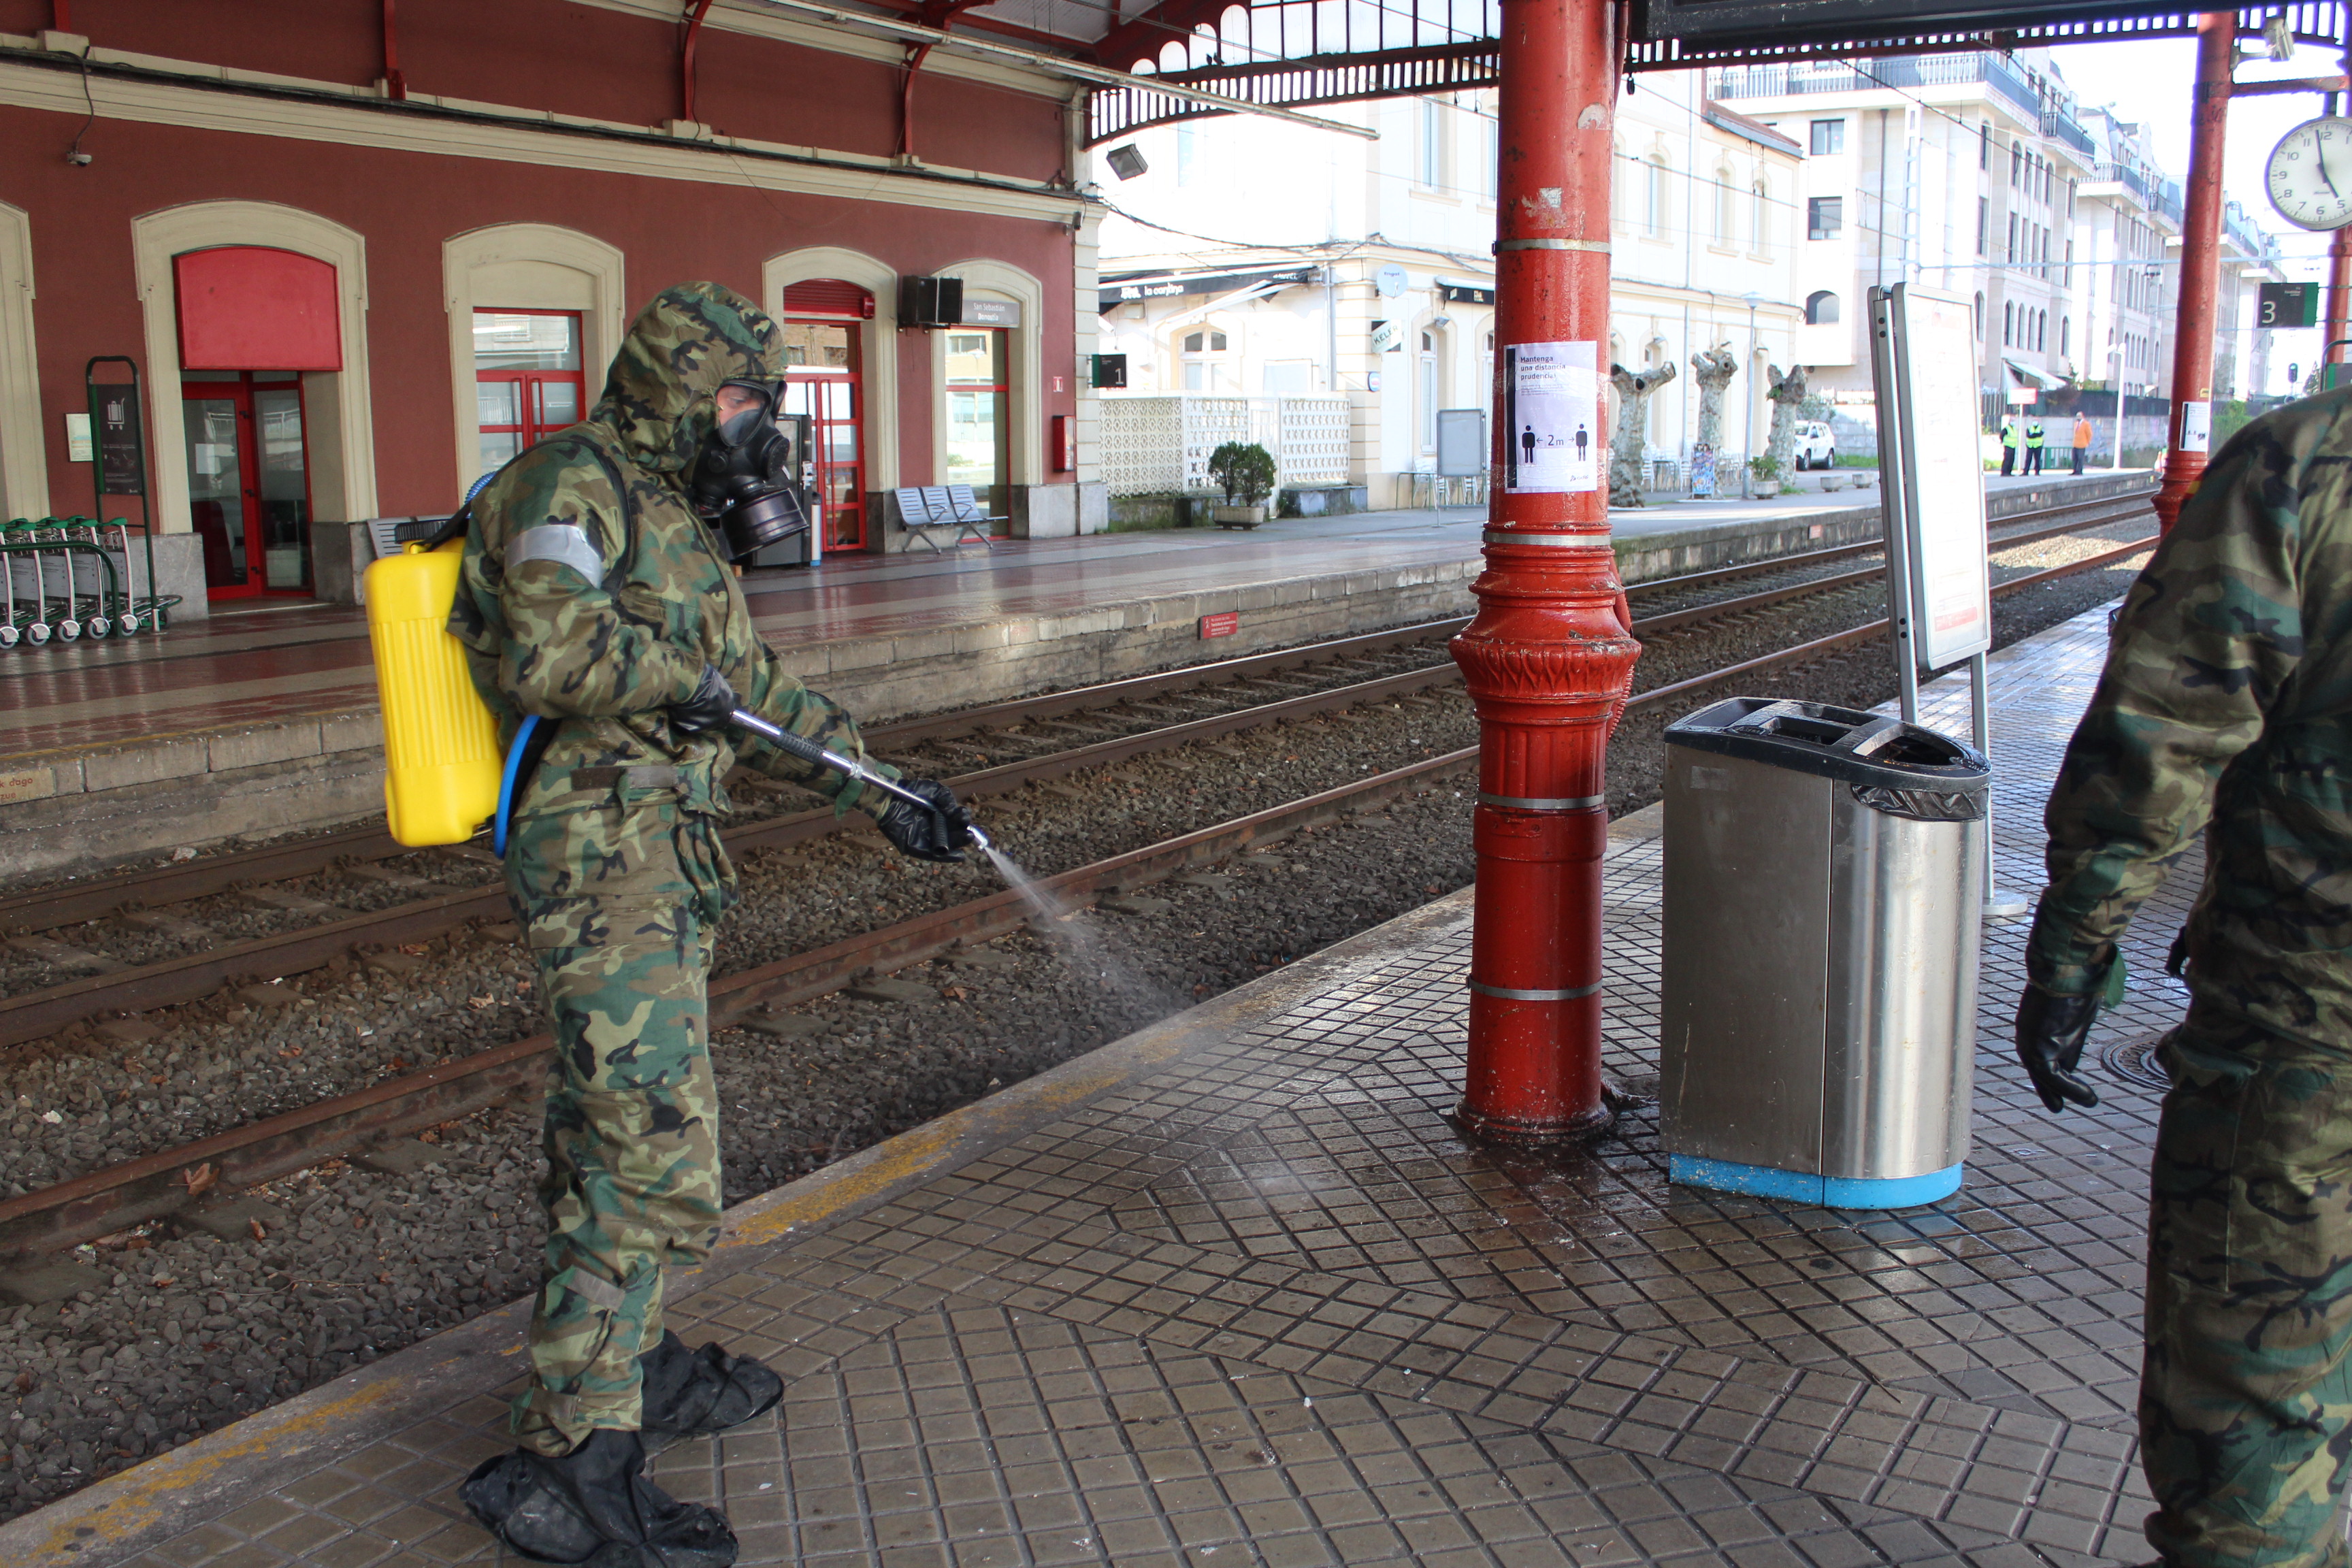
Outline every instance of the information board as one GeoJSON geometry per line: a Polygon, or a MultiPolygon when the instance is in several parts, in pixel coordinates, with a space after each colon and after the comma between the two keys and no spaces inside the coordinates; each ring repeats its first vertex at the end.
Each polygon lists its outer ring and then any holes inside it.
{"type": "Polygon", "coordinates": [[[1882,464],[1892,452],[1896,471],[1886,476],[1886,527],[1908,570],[1895,600],[1899,623],[1906,620],[1911,658],[1916,670],[1938,669],[1990,649],[1992,635],[1974,319],[1969,300],[1898,285],[1871,291],[1874,367],[1877,371],[1882,464]]]}
{"type": "Polygon", "coordinates": [[[1485,414],[1480,408],[1438,410],[1436,414],[1437,455],[1435,473],[1444,478],[1474,478],[1486,473],[1490,460],[1485,414]]]}
{"type": "Polygon", "coordinates": [[[100,384],[91,388],[92,415],[96,426],[99,469],[98,492],[100,496],[145,495],[147,479],[136,384],[100,384]]]}

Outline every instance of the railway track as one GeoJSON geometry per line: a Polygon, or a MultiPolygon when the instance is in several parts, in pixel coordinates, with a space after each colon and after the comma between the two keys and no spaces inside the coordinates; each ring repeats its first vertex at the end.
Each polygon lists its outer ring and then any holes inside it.
{"type": "MultiPolygon", "coordinates": [[[[51,1253],[184,1210],[203,1197],[251,1187],[537,1089],[550,1038],[538,1034],[173,1148],[163,1150],[0,1201],[0,1258],[51,1253]]],[[[928,912],[712,979],[713,1027],[839,989],[864,974],[892,970],[1006,934],[1029,920],[1019,895],[1009,890],[928,912]]],[[[1066,870],[1040,883],[1072,908],[1209,866],[1302,830],[1443,783],[1475,765],[1471,746],[1066,870]]],[[[1456,668],[1446,660],[962,773],[956,787],[975,798],[1283,721],[1312,717],[1454,683],[1456,668]]],[[[295,932],[266,951],[283,974],[304,954],[320,963],[360,941],[393,942],[503,914],[504,890],[496,884],[449,892],[295,932]]],[[[874,738],[905,744],[987,734],[1012,709],[1038,720],[1163,697],[1174,688],[1160,676],[1129,681],[874,728],[874,738]]],[[[1450,621],[1171,673],[1190,691],[1313,664],[1423,646],[1465,623],[1450,621]]],[[[1745,676],[1806,662],[1887,635],[1883,619],[1638,693],[1628,709],[1651,709],[1745,676]]],[[[87,1017],[110,982],[153,1007],[158,984],[207,995],[235,969],[262,973],[250,949],[214,953],[169,972],[97,977],[78,994],[87,1017]]],[[[730,832],[730,849],[773,848],[834,832],[830,811],[783,814],[730,832]]],[[[2146,551],[2152,535],[1995,586],[2000,597],[2146,551]]],[[[270,865],[316,868],[367,841],[355,833],[257,853],[270,865]]],[[[118,902],[122,886],[223,888],[229,864],[115,879],[118,902]]],[[[1786,601],[1788,591],[1776,589],[1723,603],[1750,608],[1786,601]]],[[[2118,520],[2102,515],[2032,533],[2033,539],[2118,520]]],[[[62,1006],[53,993],[13,1001],[62,1006]]],[[[39,1015],[13,1005],[15,1027],[39,1015]]],[[[1657,631],[1656,617],[1636,617],[1636,631],[1657,631]]],[[[251,876],[256,860],[233,863],[251,876]]],[[[2011,535],[1995,547],[2030,542],[2011,535]]]]}
{"type": "MultiPolygon", "coordinates": [[[[0,1047],[40,1038],[77,1023],[195,1001],[223,989],[308,972],[363,948],[394,948],[504,917],[507,900],[488,853],[472,845],[415,852],[369,827],[60,889],[0,898],[0,930],[17,952],[80,976],[0,997],[0,1047]],[[313,923],[223,943],[206,925],[170,912],[171,906],[225,895],[313,923]],[[100,921],[122,923],[187,950],[136,963],[41,934],[100,921]],[[271,885],[322,876],[361,883],[388,902],[368,910],[271,885]],[[395,858],[408,858],[411,871],[383,869],[395,858]]],[[[940,770],[960,795],[980,800],[1099,766],[1457,683],[1460,671],[1435,648],[1426,662],[1360,680],[1166,723],[1168,700],[1276,680],[1284,672],[1377,668],[1380,660],[1442,643],[1467,621],[1448,620],[876,726],[866,731],[870,750],[889,753],[992,735],[986,747],[956,748],[984,762],[1026,726],[1160,703],[1140,729],[1071,746],[1066,721],[1045,753],[977,769],[940,770]]],[[[1884,568],[1875,566],[1634,618],[1634,634],[1645,637],[1878,582],[1884,568]]],[[[856,821],[819,808],[730,826],[724,838],[732,856],[786,847],[854,827],[856,821]]],[[[2000,535],[1996,551],[2120,521],[2146,509],[2145,497],[2053,508],[2068,519],[2000,535]]],[[[1637,585],[1639,596],[1751,577],[1765,570],[1799,571],[1877,549],[1853,545],[1637,585]]],[[[1883,622],[1806,645],[1812,657],[1867,639],[1883,622]]],[[[766,780],[739,773],[740,793],[765,793],[766,780]]],[[[1737,667],[1742,672],[1786,661],[1777,655],[1737,667]]],[[[1661,689],[1691,690],[1707,677],[1661,689]]]]}

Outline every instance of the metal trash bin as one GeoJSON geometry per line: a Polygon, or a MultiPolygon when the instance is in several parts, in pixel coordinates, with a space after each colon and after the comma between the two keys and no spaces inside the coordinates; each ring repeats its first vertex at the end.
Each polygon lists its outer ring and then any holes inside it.
{"type": "Polygon", "coordinates": [[[1667,727],[1660,1082],[1661,1132],[1673,1182],[1848,1208],[1892,1208],[1933,1202],[1959,1187],[1967,1147],[1985,868],[1988,759],[1963,742],[1887,717],[1817,703],[1744,698],[1716,703],[1667,727]]]}

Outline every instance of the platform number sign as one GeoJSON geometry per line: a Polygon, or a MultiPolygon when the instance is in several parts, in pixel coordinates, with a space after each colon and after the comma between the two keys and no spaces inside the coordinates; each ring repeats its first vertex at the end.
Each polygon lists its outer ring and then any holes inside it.
{"type": "Polygon", "coordinates": [[[2305,328],[2318,326],[2321,284],[2307,282],[2264,283],[2259,286],[2257,326],[2265,329],[2305,328]]]}

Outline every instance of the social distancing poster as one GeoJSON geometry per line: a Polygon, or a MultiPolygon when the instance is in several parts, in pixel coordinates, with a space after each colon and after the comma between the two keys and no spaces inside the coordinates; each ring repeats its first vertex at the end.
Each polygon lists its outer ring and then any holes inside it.
{"type": "Polygon", "coordinates": [[[1589,492],[1599,489],[1600,459],[1599,388],[1597,343],[1585,341],[1524,343],[1506,346],[1507,489],[1517,493],[1589,492]]]}

